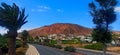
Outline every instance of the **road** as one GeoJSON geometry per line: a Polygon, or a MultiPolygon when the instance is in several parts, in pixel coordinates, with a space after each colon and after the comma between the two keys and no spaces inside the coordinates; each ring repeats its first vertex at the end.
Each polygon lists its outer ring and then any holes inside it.
{"type": "Polygon", "coordinates": [[[40,45],[34,44],[32,44],[38,51],[40,54],[41,55],[74,55],[68,52],[60,51],[60,50],[49,47],[40,45]]]}
{"type": "MultiPolygon", "coordinates": [[[[75,51],[80,52],[87,55],[103,55],[103,52],[101,51],[90,50],[88,49],[77,48],[77,50],[75,51]]],[[[120,54],[115,53],[111,52],[107,52],[107,55],[120,55],[120,54]]]]}

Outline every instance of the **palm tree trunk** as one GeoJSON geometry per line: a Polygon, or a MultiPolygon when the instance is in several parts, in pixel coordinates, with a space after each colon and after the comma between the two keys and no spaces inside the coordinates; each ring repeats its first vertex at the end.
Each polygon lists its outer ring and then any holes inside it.
{"type": "Polygon", "coordinates": [[[16,55],[16,41],[17,31],[12,30],[11,29],[8,33],[9,38],[8,45],[9,50],[8,51],[8,55],[16,55]]]}
{"type": "Polygon", "coordinates": [[[0,47],[0,55],[2,55],[2,52],[0,47]]]}

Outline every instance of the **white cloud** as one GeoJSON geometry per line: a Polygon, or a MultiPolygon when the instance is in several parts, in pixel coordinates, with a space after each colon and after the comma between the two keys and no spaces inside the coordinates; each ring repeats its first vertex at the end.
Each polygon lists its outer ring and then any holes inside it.
{"type": "MultiPolygon", "coordinates": [[[[8,30],[0,27],[0,34],[3,34],[7,33],[8,30]]],[[[31,30],[33,28],[20,28],[22,29],[18,30],[18,32],[22,32],[24,30],[31,30]]]]}
{"type": "Polygon", "coordinates": [[[7,33],[7,29],[0,29],[0,34],[2,34],[7,33]]]}
{"type": "Polygon", "coordinates": [[[44,12],[50,10],[50,7],[42,5],[40,6],[39,6],[36,8],[31,10],[32,12],[36,12],[34,11],[39,12],[44,12]]]}
{"type": "Polygon", "coordinates": [[[37,8],[42,9],[50,10],[49,9],[51,8],[47,6],[40,6],[37,8]]]}
{"type": "Polygon", "coordinates": [[[116,7],[115,10],[116,12],[120,12],[120,7],[116,7]]]}
{"type": "Polygon", "coordinates": [[[56,10],[59,12],[63,12],[63,10],[59,9],[56,10]]]}
{"type": "Polygon", "coordinates": [[[21,32],[25,30],[31,30],[33,28],[20,28],[22,29],[18,30],[18,32],[21,32]]]}

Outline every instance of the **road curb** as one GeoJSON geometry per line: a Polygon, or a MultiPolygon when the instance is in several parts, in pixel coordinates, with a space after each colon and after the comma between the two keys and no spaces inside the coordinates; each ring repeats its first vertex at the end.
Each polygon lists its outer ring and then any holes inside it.
{"type": "MultiPolygon", "coordinates": [[[[102,53],[102,51],[94,50],[81,48],[76,48],[76,49],[80,50],[78,49],[82,50],[94,52],[102,53]]],[[[107,54],[118,55],[120,55],[120,54],[113,52],[108,52],[107,50],[107,54]]]]}
{"type": "Polygon", "coordinates": [[[30,44],[28,44],[29,47],[25,54],[26,55],[40,55],[40,54],[34,46],[30,44]]]}

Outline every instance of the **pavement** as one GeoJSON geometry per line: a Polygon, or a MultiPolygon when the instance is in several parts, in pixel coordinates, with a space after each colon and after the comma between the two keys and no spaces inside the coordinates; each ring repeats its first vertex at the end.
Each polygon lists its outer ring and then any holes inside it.
{"type": "Polygon", "coordinates": [[[40,55],[36,48],[32,45],[30,44],[27,45],[29,46],[28,50],[27,50],[25,55],[40,55]]]}
{"type": "Polygon", "coordinates": [[[34,48],[35,46],[36,48],[40,54],[41,55],[74,55],[68,52],[63,51],[53,48],[45,46],[34,44],[33,43],[34,48]]]}
{"type": "MultiPolygon", "coordinates": [[[[78,49],[75,51],[88,55],[103,55],[103,52],[101,51],[93,50],[80,48],[76,48],[78,49]]],[[[112,52],[107,52],[107,55],[120,55],[120,54],[112,52]]]]}
{"type": "MultiPolygon", "coordinates": [[[[70,53],[71,52],[62,51],[58,49],[49,47],[36,44],[29,44],[29,47],[26,53],[26,55],[75,55],[70,53]]],[[[77,49],[76,52],[78,52],[88,55],[103,55],[103,52],[101,51],[93,50],[80,48],[75,48],[77,49]]],[[[107,55],[120,55],[120,54],[112,52],[107,52],[107,55]]]]}

